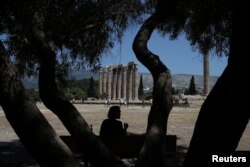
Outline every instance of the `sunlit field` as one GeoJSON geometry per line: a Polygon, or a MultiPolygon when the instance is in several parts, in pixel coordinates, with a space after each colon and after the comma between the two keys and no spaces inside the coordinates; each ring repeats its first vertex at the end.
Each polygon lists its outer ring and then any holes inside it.
{"type": "MultiPolygon", "coordinates": [[[[200,108],[202,101],[191,101],[190,107],[174,107],[171,112],[169,116],[168,125],[168,134],[177,135],[177,145],[188,147],[193,131],[194,127],[200,108]]],[[[145,133],[147,122],[147,118],[150,108],[149,106],[143,107],[139,105],[126,107],[121,106],[122,113],[121,114],[121,121],[128,123],[129,125],[128,131],[132,133],[145,133]]],[[[79,111],[83,117],[93,128],[93,132],[98,135],[99,134],[100,126],[103,120],[106,119],[108,110],[109,108],[101,104],[97,105],[89,104],[74,104],[79,111]]],[[[5,116],[1,108],[0,113],[0,142],[9,141],[18,139],[5,117],[5,116]]],[[[67,130],[63,126],[59,119],[42,104],[37,104],[37,105],[41,111],[59,135],[63,135],[68,134],[67,130]]],[[[249,123],[238,147],[239,150],[250,150],[250,126],[249,123]]]]}

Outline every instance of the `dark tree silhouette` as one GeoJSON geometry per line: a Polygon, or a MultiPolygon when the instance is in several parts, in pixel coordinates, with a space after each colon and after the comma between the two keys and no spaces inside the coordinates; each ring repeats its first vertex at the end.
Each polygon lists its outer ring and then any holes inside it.
{"type": "Polygon", "coordinates": [[[95,85],[95,81],[92,76],[89,80],[89,87],[87,91],[88,97],[96,97],[97,95],[96,94],[95,85]]]}
{"type": "MultiPolygon", "coordinates": [[[[1,5],[1,14],[0,33],[6,35],[3,39],[7,47],[3,48],[8,50],[4,53],[8,59],[13,55],[16,66],[19,73],[31,75],[35,73],[37,68],[39,71],[39,91],[41,99],[46,106],[48,108],[57,115],[72,136],[79,144],[80,148],[92,164],[94,166],[124,166],[123,162],[112,153],[106,147],[93,133],[87,123],[77,110],[59,90],[57,84],[58,72],[63,72],[69,68],[71,60],[77,60],[81,62],[73,65],[85,64],[94,66],[98,64],[100,55],[113,46],[114,38],[120,40],[123,32],[128,25],[135,20],[142,9],[140,1],[113,1],[108,1],[36,1],[28,1],[24,2],[14,1],[9,1],[1,5]]],[[[7,117],[13,128],[24,145],[41,166],[79,166],[79,163],[73,158],[71,152],[55,133],[49,125],[46,125],[45,119],[26,94],[23,94],[22,85],[19,76],[12,72],[12,68],[7,68],[3,59],[0,68],[6,70],[0,77],[1,83],[0,92],[1,104],[6,115],[12,115],[7,117]],[[14,91],[10,90],[8,85],[13,79],[14,91]],[[10,103],[5,99],[5,97],[9,97],[10,103]]]]}
{"type": "Polygon", "coordinates": [[[62,166],[65,167],[76,167],[80,166],[72,156],[71,152],[65,144],[61,141],[59,137],[39,110],[32,99],[28,96],[25,90],[18,73],[15,67],[12,63],[9,58],[2,42],[0,42],[0,103],[5,113],[7,119],[20,139],[20,140],[25,147],[30,153],[38,162],[42,167],[62,166]]]}
{"type": "MultiPolygon", "coordinates": [[[[0,4],[0,33],[5,35],[1,41],[0,73],[0,103],[11,125],[26,148],[41,166],[60,166],[71,167],[79,166],[78,162],[73,158],[70,151],[50,126],[24,90],[18,73],[31,75],[39,70],[39,90],[41,99],[46,106],[57,115],[93,166],[102,166],[117,167],[126,165],[110,151],[106,147],[92,132],[88,124],[73,105],[62,95],[57,86],[58,73],[65,72],[72,65],[76,66],[83,64],[97,65],[102,54],[113,46],[113,38],[120,40],[125,29],[143,10],[141,1],[118,0],[96,1],[27,1],[23,2],[14,0],[0,4]],[[77,62],[71,65],[70,62],[77,62]]],[[[135,166],[144,167],[164,167],[164,138],[167,132],[167,119],[172,107],[172,101],[171,90],[172,86],[170,70],[161,62],[159,57],[148,50],[147,43],[153,31],[157,29],[164,35],[169,35],[173,40],[182,33],[186,34],[187,38],[194,49],[198,49],[202,53],[208,53],[212,48],[220,55],[225,54],[229,56],[227,67],[207,97],[201,108],[184,164],[185,167],[194,166],[207,166],[206,154],[217,152],[231,152],[235,150],[249,119],[250,112],[246,109],[248,102],[242,89],[242,85],[248,83],[245,64],[248,50],[248,46],[244,39],[249,30],[242,7],[247,5],[243,2],[233,4],[232,0],[187,1],[177,0],[147,1],[149,18],[145,20],[134,40],[133,49],[139,61],[147,67],[151,73],[154,81],[153,94],[153,101],[148,118],[148,122],[145,141],[135,166]]]]}
{"type": "Polygon", "coordinates": [[[245,109],[248,100],[244,98],[236,98],[241,97],[246,93],[241,91],[242,84],[247,82],[245,77],[247,72],[244,68],[244,62],[247,56],[244,54],[247,50],[247,44],[243,40],[245,34],[249,29],[249,25],[243,20],[246,16],[244,10],[240,10],[247,4],[241,3],[235,3],[232,7],[232,33],[230,37],[230,46],[228,64],[226,68],[211,91],[203,104],[196,123],[193,136],[185,160],[184,165],[185,167],[194,166],[207,166],[211,154],[220,153],[231,153],[236,150],[237,146],[249,120],[250,114],[249,110],[245,109]]]}
{"type": "Polygon", "coordinates": [[[150,71],[153,77],[153,101],[148,118],[148,122],[147,126],[146,137],[138,159],[135,166],[138,167],[151,167],[155,166],[162,167],[164,166],[164,140],[167,130],[167,119],[170,112],[173,106],[172,94],[171,93],[172,83],[170,71],[160,60],[158,56],[152,53],[147,47],[147,43],[154,29],[165,19],[171,16],[175,12],[176,8],[176,2],[169,2],[159,1],[155,11],[143,24],[137,34],[134,40],[133,45],[133,50],[136,55],[137,59],[150,71]]]}
{"type": "Polygon", "coordinates": [[[188,89],[187,94],[194,95],[198,92],[196,90],[195,79],[193,75],[190,80],[189,88],[188,89]]]}
{"type": "MultiPolygon", "coordinates": [[[[209,50],[214,49],[220,55],[225,54],[229,56],[227,67],[209,94],[201,108],[198,119],[196,123],[194,133],[184,163],[184,167],[195,166],[208,166],[207,164],[210,160],[208,156],[220,152],[231,152],[235,150],[249,119],[250,111],[240,107],[245,104],[247,104],[246,99],[236,98],[243,97],[244,93],[240,90],[241,84],[246,83],[246,70],[244,70],[244,61],[246,61],[246,56],[242,53],[246,52],[246,44],[243,39],[248,27],[243,19],[245,15],[244,10],[240,10],[243,6],[242,2],[233,4],[233,1],[194,1],[164,1],[159,0],[155,12],[146,20],[136,36],[133,46],[134,50],[139,61],[147,67],[152,74],[154,79],[154,87],[158,87],[159,84],[165,88],[165,90],[169,89],[171,84],[161,84],[162,80],[158,80],[157,76],[161,76],[161,71],[155,67],[155,71],[151,68],[159,59],[159,57],[154,57],[152,53],[148,50],[146,44],[150,37],[152,31],[156,28],[164,34],[168,34],[173,40],[184,31],[192,46],[197,49],[202,53],[208,53],[209,50]],[[160,8],[164,8],[164,14],[160,12],[160,8]],[[159,75],[153,75],[156,70],[159,75]]],[[[150,150],[153,144],[153,138],[145,141],[141,155],[138,161],[138,166],[153,166],[152,162],[156,161],[161,162],[160,158],[152,156],[149,152],[161,152],[156,149],[154,151],[150,150]]],[[[160,100],[160,93],[154,88],[154,102],[160,100]]],[[[150,129],[150,121],[157,119],[157,116],[151,118],[149,114],[148,125],[148,129],[150,129]]],[[[167,97],[164,103],[170,106],[167,97]]],[[[154,105],[153,105],[150,112],[154,111],[154,105]]],[[[169,110],[164,109],[167,114],[169,110]]],[[[160,166],[163,165],[159,163],[156,165],[160,166]]],[[[159,146],[162,143],[158,142],[159,146]]],[[[156,104],[163,106],[162,104],[156,104]]]]}
{"type": "Polygon", "coordinates": [[[144,88],[143,83],[143,78],[141,74],[140,78],[138,90],[138,95],[139,99],[143,99],[144,97],[144,93],[143,86],[144,88]]]}

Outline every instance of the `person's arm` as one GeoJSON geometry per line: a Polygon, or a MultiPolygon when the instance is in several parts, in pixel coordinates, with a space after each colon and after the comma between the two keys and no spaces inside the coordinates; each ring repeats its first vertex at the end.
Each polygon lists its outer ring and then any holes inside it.
{"type": "Polygon", "coordinates": [[[124,131],[124,134],[127,134],[127,128],[129,127],[128,123],[124,123],[124,129],[123,127],[124,131]]]}

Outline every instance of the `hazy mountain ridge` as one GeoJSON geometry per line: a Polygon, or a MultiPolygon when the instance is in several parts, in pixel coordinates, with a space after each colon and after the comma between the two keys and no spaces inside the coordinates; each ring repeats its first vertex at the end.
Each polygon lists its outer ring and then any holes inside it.
{"type": "MultiPolygon", "coordinates": [[[[173,87],[178,88],[176,89],[181,89],[188,88],[188,87],[190,83],[191,77],[194,76],[195,80],[196,88],[199,89],[203,89],[203,75],[199,75],[185,74],[172,74],[172,81],[173,87]]],[[[150,73],[139,73],[139,77],[141,74],[143,78],[143,81],[144,87],[152,87],[153,83],[153,79],[150,73]]],[[[216,82],[218,78],[218,76],[210,76],[210,87],[213,87],[216,82]]]]}
{"type": "MultiPolygon", "coordinates": [[[[188,88],[192,74],[172,74],[172,82],[174,87],[178,89],[188,88]]],[[[94,73],[90,71],[74,71],[74,72],[70,74],[67,78],[71,79],[80,80],[80,79],[93,77],[96,81],[97,79],[98,81],[99,75],[98,73],[94,73]]],[[[153,84],[153,79],[151,74],[149,73],[138,73],[137,83],[139,83],[140,76],[142,75],[143,79],[143,84],[145,88],[152,88],[153,84]]],[[[38,81],[37,77],[30,77],[32,78],[25,77],[23,80],[23,82],[26,88],[31,89],[29,88],[37,89],[38,87],[38,81]]],[[[203,76],[201,75],[194,75],[196,87],[198,89],[202,89],[203,87],[203,76]]],[[[218,76],[210,76],[210,86],[212,87],[216,82],[218,78],[218,76]]]]}

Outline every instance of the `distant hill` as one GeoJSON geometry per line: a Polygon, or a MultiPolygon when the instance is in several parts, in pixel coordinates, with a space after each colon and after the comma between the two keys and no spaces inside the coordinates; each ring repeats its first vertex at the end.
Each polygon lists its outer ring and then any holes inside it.
{"type": "Polygon", "coordinates": [[[99,75],[100,74],[89,71],[80,70],[78,71],[74,71],[69,74],[68,78],[79,80],[85,78],[89,78],[93,77],[94,80],[98,80],[99,79],[99,75]]]}
{"type": "MultiPolygon", "coordinates": [[[[173,87],[175,87],[177,89],[181,89],[188,88],[192,75],[193,74],[174,74],[172,75],[172,79],[173,87]]],[[[153,79],[150,73],[139,73],[139,77],[141,74],[143,78],[143,81],[144,87],[151,88],[153,84],[153,79]]],[[[195,80],[196,88],[202,90],[203,88],[203,75],[194,75],[195,80]]],[[[218,76],[210,76],[210,87],[212,88],[216,82],[218,78],[218,76]]]]}
{"type": "MultiPolygon", "coordinates": [[[[95,79],[93,80],[98,80],[99,76],[99,75],[90,71],[86,71],[81,70],[77,71],[74,71],[69,74],[69,75],[65,78],[70,80],[72,79],[79,80],[85,78],[89,78],[93,77],[95,79]]],[[[30,89],[38,89],[38,79],[37,77],[33,77],[29,78],[28,77],[24,77],[22,80],[24,84],[25,88],[30,89]]]]}
{"type": "MultiPolygon", "coordinates": [[[[192,75],[190,74],[173,74],[172,77],[173,86],[178,89],[181,89],[188,88],[192,75]]],[[[90,71],[85,71],[81,70],[79,71],[75,71],[71,73],[68,77],[69,79],[73,79],[80,80],[80,79],[93,77],[97,81],[99,77],[98,73],[94,73],[90,71]]],[[[137,83],[139,83],[140,76],[142,75],[143,77],[143,83],[145,88],[151,89],[153,85],[153,79],[150,73],[138,73],[138,78],[137,83]]],[[[36,89],[38,88],[38,84],[37,78],[34,77],[30,78],[25,77],[23,80],[25,87],[29,89],[31,88],[36,89]]],[[[201,75],[194,75],[196,87],[198,89],[203,89],[203,76],[201,75]]],[[[210,87],[213,87],[218,78],[218,76],[210,76],[210,87]]]]}
{"type": "MultiPolygon", "coordinates": [[[[177,74],[172,76],[173,82],[173,86],[179,88],[188,87],[192,76],[191,74],[177,74]]],[[[204,80],[203,75],[194,75],[195,80],[196,88],[202,88],[203,90],[203,84],[204,80]]],[[[218,76],[210,76],[210,87],[213,87],[216,82],[218,78],[218,76]]]]}

